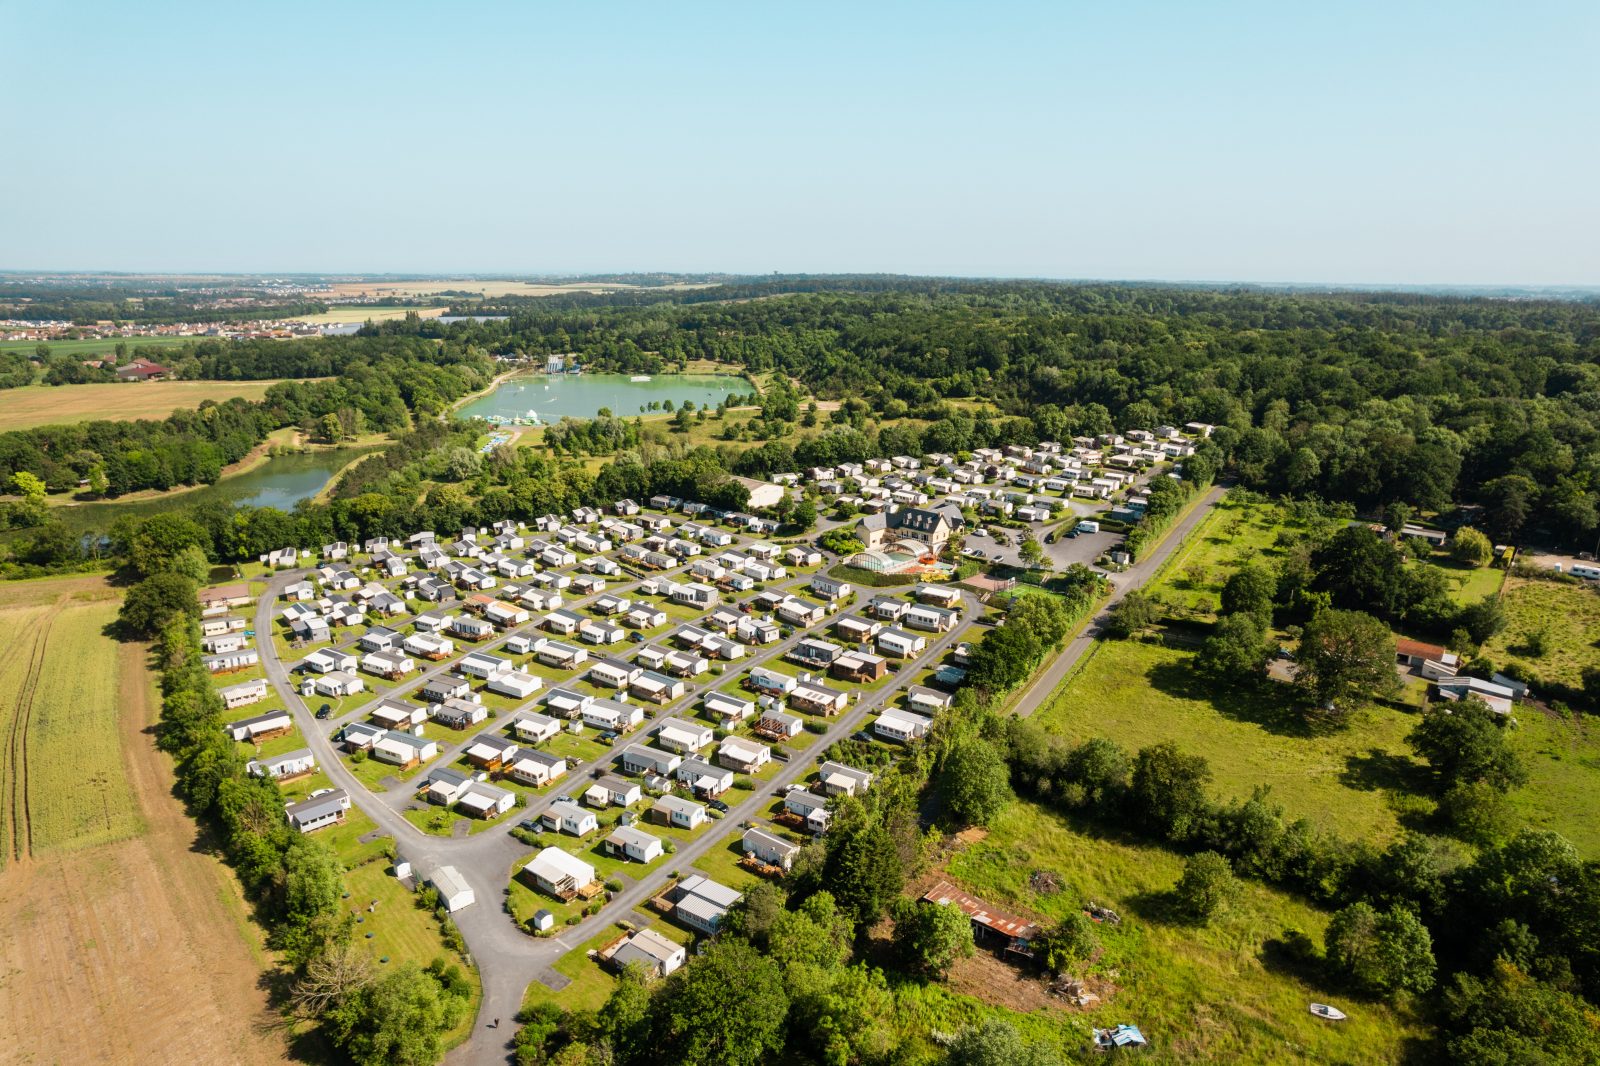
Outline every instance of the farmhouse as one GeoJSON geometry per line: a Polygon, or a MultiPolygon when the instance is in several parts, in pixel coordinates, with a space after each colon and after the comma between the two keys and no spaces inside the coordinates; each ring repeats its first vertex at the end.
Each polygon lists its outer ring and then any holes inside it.
{"type": "Polygon", "coordinates": [[[692,831],[708,820],[706,808],[702,805],[675,795],[668,794],[659,798],[645,816],[654,822],[692,831]]]}
{"type": "Polygon", "coordinates": [[[316,765],[314,756],[309,749],[299,749],[276,756],[265,757],[247,762],[246,771],[253,776],[271,778],[281,782],[296,779],[314,772],[316,765]]]}
{"type": "Polygon", "coordinates": [[[487,719],[488,712],[481,704],[472,700],[452,697],[434,705],[431,711],[433,719],[443,725],[454,730],[464,730],[487,719]]]}
{"type": "Polygon", "coordinates": [[[1441,699],[1455,701],[1475,696],[1487,704],[1491,710],[1499,714],[1511,714],[1514,695],[1513,690],[1505,686],[1471,677],[1459,676],[1439,679],[1434,684],[1435,691],[1441,699]]]}
{"type": "Polygon", "coordinates": [[[625,748],[621,754],[621,764],[624,772],[636,774],[652,774],[665,775],[673,773],[683,761],[680,755],[638,744],[633,744],[625,748]]]}
{"type": "Polygon", "coordinates": [[[742,899],[742,894],[700,875],[691,875],[680,880],[671,893],[674,917],[707,935],[714,935],[727,912],[742,899]]]}
{"type": "Polygon", "coordinates": [[[709,726],[676,718],[667,718],[659,723],[655,736],[656,742],[666,749],[683,754],[694,754],[713,740],[714,730],[709,726]]]}
{"type": "Polygon", "coordinates": [[[799,710],[809,713],[831,715],[844,710],[848,702],[848,694],[811,683],[803,683],[796,686],[788,695],[789,704],[799,710]]]}
{"type": "Polygon", "coordinates": [[[717,761],[723,766],[743,774],[754,774],[771,761],[771,749],[763,744],[731,735],[722,741],[717,754],[717,761]]]}
{"type": "Polygon", "coordinates": [[[743,853],[767,865],[778,867],[786,873],[791,870],[794,859],[801,849],[800,845],[786,840],[759,826],[753,826],[746,830],[741,840],[743,853]]]}
{"type": "Polygon", "coordinates": [[[712,716],[725,722],[743,721],[754,713],[755,705],[752,701],[746,700],[726,692],[713,690],[706,693],[703,702],[704,709],[712,716]]]}
{"type": "Polygon", "coordinates": [[[644,717],[642,708],[631,704],[604,699],[595,699],[582,708],[580,713],[583,722],[594,728],[622,733],[626,732],[641,723],[644,717]]]}
{"type": "Polygon", "coordinates": [[[543,682],[539,677],[522,671],[510,670],[490,677],[485,687],[487,691],[517,699],[527,699],[542,688],[543,682]]]}
{"type": "Polygon", "coordinates": [[[288,711],[276,710],[227,724],[225,728],[233,740],[238,741],[259,742],[289,733],[294,726],[288,711]]]}
{"type": "Polygon", "coordinates": [[[784,796],[784,810],[805,820],[806,828],[813,832],[825,832],[831,816],[827,812],[827,801],[829,797],[800,789],[796,789],[784,796]]]}
{"type": "Polygon", "coordinates": [[[371,711],[371,718],[374,723],[385,728],[410,732],[427,720],[427,709],[392,698],[385,698],[371,711]]]}
{"type": "Polygon", "coordinates": [[[372,758],[398,766],[402,769],[408,769],[435,757],[438,752],[436,743],[428,739],[397,731],[387,731],[372,744],[372,758]]]}
{"type": "Polygon", "coordinates": [[[514,808],[516,795],[507,790],[485,782],[473,782],[466,787],[457,798],[456,803],[457,808],[475,817],[486,819],[496,817],[514,808]]]}
{"type": "Polygon", "coordinates": [[[603,952],[602,959],[619,972],[631,965],[641,966],[649,977],[664,977],[674,972],[685,963],[687,949],[651,928],[640,928],[626,934],[607,954],[603,952]]]}
{"type": "Polygon", "coordinates": [[[594,807],[603,808],[608,806],[627,807],[639,801],[641,797],[640,785],[609,774],[596,779],[584,793],[583,797],[585,802],[594,807]]]}
{"type": "Polygon", "coordinates": [[[546,847],[524,866],[523,873],[537,888],[565,901],[573,898],[582,891],[595,883],[596,878],[593,866],[557,847],[546,847]]]}
{"type": "Polygon", "coordinates": [[[219,689],[218,694],[223,701],[225,708],[230,710],[260,701],[268,695],[269,687],[266,679],[255,679],[219,689]]]}
{"type": "Polygon", "coordinates": [[[837,679],[850,681],[856,683],[871,683],[886,676],[888,669],[888,661],[883,657],[864,652],[848,652],[835,659],[828,667],[829,676],[837,679]]]}
{"type": "Polygon", "coordinates": [[[329,789],[314,795],[303,801],[287,804],[285,810],[290,825],[303,834],[335,824],[342,823],[351,804],[348,794],[342,789],[329,789]]]}
{"type": "Polygon", "coordinates": [[[583,837],[597,830],[599,824],[594,814],[585,810],[570,800],[561,799],[552,803],[540,816],[541,822],[549,829],[575,836],[583,837]]]}
{"type": "Polygon", "coordinates": [[[565,775],[568,766],[565,759],[545,752],[527,748],[520,748],[505,771],[509,777],[521,783],[535,787],[541,787],[565,775]]]}
{"type": "Polygon", "coordinates": [[[560,733],[561,723],[554,718],[534,712],[528,712],[518,717],[513,724],[515,732],[520,739],[533,743],[540,743],[552,739],[560,733]]]}
{"type": "Polygon", "coordinates": [[[903,742],[923,738],[932,724],[932,719],[910,712],[892,708],[885,710],[874,723],[873,728],[877,735],[886,739],[903,742]]]}
{"type": "Polygon", "coordinates": [[[508,671],[512,665],[509,659],[503,659],[497,655],[491,655],[486,651],[468,651],[456,665],[456,673],[483,679],[508,671]]]}
{"type": "Polygon", "coordinates": [[[620,826],[602,841],[603,848],[610,855],[632,861],[646,863],[653,861],[664,853],[661,840],[633,826],[620,826]]]}
{"type": "Polygon", "coordinates": [[[480,769],[492,773],[497,772],[510,762],[519,750],[517,743],[508,739],[485,732],[473,739],[465,748],[462,753],[469,763],[480,769]]]}
{"type": "Polygon", "coordinates": [[[210,673],[224,673],[247,668],[259,664],[259,654],[254,647],[245,647],[226,653],[203,657],[203,662],[210,673]]]}
{"type": "Polygon", "coordinates": [[[854,796],[868,791],[874,780],[874,773],[829,760],[822,763],[818,769],[818,777],[821,787],[829,796],[842,795],[854,796]]]}
{"type": "Polygon", "coordinates": [[[698,758],[691,758],[683,761],[673,774],[678,782],[688,785],[695,794],[704,798],[714,798],[731,788],[735,776],[733,771],[722,767],[716,767],[698,758]]]}

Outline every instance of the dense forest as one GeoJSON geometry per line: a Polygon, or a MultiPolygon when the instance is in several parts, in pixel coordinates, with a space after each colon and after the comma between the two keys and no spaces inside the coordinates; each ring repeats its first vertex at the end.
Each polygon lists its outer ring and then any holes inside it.
{"type": "MultiPolygon", "coordinates": [[[[514,313],[496,350],[577,352],[594,368],[656,373],[696,358],[785,373],[822,399],[858,398],[888,420],[945,401],[984,400],[1029,421],[1040,438],[1199,421],[1221,426],[1217,440],[1239,478],[1252,488],[1345,500],[1367,509],[1398,502],[1434,512],[1462,503],[1484,505],[1488,530],[1502,541],[1536,535],[1570,545],[1588,541],[1600,522],[1600,308],[1592,304],[1447,298],[1402,294],[1312,296],[1182,289],[934,282],[885,291],[694,301],[718,290],[701,290],[652,307],[514,313]]],[[[961,447],[954,427],[952,442],[933,434],[935,448],[961,447]]]]}

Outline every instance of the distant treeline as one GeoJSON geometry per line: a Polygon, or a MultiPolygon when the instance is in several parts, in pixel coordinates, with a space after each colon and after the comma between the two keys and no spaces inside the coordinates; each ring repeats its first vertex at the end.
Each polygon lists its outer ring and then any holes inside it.
{"type": "MultiPolygon", "coordinates": [[[[496,353],[574,353],[595,369],[654,373],[700,359],[795,376],[821,398],[859,399],[887,418],[948,400],[986,400],[1050,438],[1094,428],[1127,430],[1197,421],[1219,426],[1216,440],[1238,478],[1253,488],[1348,501],[1366,509],[1397,502],[1436,512],[1464,502],[1486,506],[1485,527],[1499,541],[1517,541],[1532,533],[1586,548],[1600,522],[1600,305],[1579,302],[1473,299],[1407,293],[1331,294],[882,278],[824,279],[788,278],[691,291],[609,295],[595,303],[558,305],[535,298],[502,305],[510,320],[472,325],[464,335],[496,353]],[[809,285],[830,291],[787,296],[809,285]]],[[[379,326],[384,331],[451,329],[398,322],[379,326]]]]}
{"type": "Polygon", "coordinates": [[[276,429],[301,425],[312,437],[335,440],[364,431],[398,433],[412,425],[412,414],[434,416],[451,402],[485,385],[492,375],[490,362],[472,349],[408,338],[381,339],[326,338],[304,344],[263,342],[226,346],[213,342],[232,367],[248,371],[310,369],[339,375],[326,381],[283,381],[270,388],[262,401],[208,402],[160,421],[98,421],[0,433],[0,483],[9,484],[13,474],[24,471],[43,479],[50,491],[67,491],[86,478],[111,497],[134,491],[215,482],[224,466],[240,459],[276,429]]]}

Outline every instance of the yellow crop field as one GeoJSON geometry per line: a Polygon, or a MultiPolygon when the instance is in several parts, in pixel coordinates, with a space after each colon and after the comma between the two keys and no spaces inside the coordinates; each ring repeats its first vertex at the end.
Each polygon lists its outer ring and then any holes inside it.
{"type": "Polygon", "coordinates": [[[116,617],[117,601],[41,581],[37,589],[42,598],[59,591],[51,603],[0,608],[0,627],[17,637],[15,651],[0,668],[0,698],[4,743],[0,756],[0,796],[5,812],[7,858],[121,840],[138,832],[141,824],[125,772],[118,721],[119,682],[118,645],[102,632],[116,617]]]}
{"type": "Polygon", "coordinates": [[[236,397],[259,401],[275,380],[257,381],[163,381],[132,383],[98,383],[56,386],[34,385],[5,390],[0,401],[0,431],[26,429],[38,426],[100,420],[164,419],[179,409],[196,408],[204,400],[222,401],[236,397]]]}

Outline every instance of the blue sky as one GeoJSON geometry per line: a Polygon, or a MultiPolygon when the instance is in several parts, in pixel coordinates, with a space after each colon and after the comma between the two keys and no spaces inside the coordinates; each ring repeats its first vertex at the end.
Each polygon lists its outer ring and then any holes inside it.
{"type": "Polygon", "coordinates": [[[1167,3],[545,4],[30,2],[0,0],[0,267],[42,269],[562,272],[645,270],[798,271],[1311,282],[1600,284],[1600,3],[1167,3]]]}

